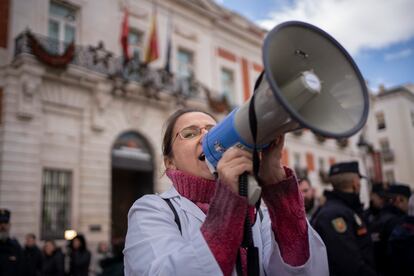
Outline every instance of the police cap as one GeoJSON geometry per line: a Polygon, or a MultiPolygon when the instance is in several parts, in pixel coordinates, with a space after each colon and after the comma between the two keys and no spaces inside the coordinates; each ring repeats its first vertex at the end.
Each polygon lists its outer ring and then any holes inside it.
{"type": "Polygon", "coordinates": [[[331,176],[343,173],[354,173],[358,174],[360,178],[365,177],[361,175],[359,171],[359,166],[357,161],[352,161],[350,162],[346,162],[336,163],[334,164],[330,167],[329,176],[331,176]]]}
{"type": "Polygon", "coordinates": [[[403,184],[399,183],[395,183],[395,184],[389,186],[388,191],[387,189],[388,194],[393,195],[402,195],[408,198],[410,198],[411,194],[411,191],[408,185],[403,184]]]}

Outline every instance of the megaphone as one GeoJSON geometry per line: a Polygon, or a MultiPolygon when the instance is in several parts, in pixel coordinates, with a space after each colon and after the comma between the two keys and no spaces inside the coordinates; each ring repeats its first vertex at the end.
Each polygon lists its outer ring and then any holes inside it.
{"type": "Polygon", "coordinates": [[[289,21],[276,26],[268,33],[263,44],[263,58],[264,70],[255,85],[254,103],[251,99],[231,112],[225,119],[207,133],[203,139],[203,150],[207,164],[212,172],[216,171],[217,164],[226,150],[235,145],[251,150],[255,148],[259,150],[263,149],[279,135],[300,128],[307,128],[315,133],[326,137],[339,138],[349,137],[361,129],[366,121],[368,113],[368,94],[364,79],[352,58],[342,46],[330,35],[317,27],[307,23],[296,21],[289,21]],[[249,112],[252,104],[255,113],[257,125],[257,134],[254,138],[251,131],[249,112]]]}

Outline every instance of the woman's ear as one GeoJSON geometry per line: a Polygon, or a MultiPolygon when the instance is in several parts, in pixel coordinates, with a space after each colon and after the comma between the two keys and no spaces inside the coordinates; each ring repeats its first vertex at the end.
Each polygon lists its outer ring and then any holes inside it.
{"type": "Polygon", "coordinates": [[[164,164],[166,168],[167,169],[171,169],[175,170],[176,169],[176,165],[175,167],[173,160],[169,157],[164,157],[164,164]]]}

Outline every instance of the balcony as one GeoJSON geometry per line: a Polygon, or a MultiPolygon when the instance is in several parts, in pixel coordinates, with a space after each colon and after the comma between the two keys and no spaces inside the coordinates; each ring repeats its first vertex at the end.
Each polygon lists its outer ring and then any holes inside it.
{"type": "Polygon", "coordinates": [[[338,147],[341,147],[339,148],[343,149],[347,147],[349,143],[349,139],[347,138],[341,138],[336,140],[338,147]]]}
{"type": "Polygon", "coordinates": [[[88,46],[76,45],[73,43],[64,43],[42,35],[31,33],[28,29],[16,38],[14,57],[17,58],[24,55],[29,55],[33,56],[42,63],[51,68],[58,70],[66,70],[70,66],[75,66],[82,69],[105,76],[113,85],[112,93],[115,95],[126,96],[133,96],[134,93],[143,93],[147,96],[159,100],[161,94],[166,94],[175,100],[178,105],[185,105],[188,99],[207,101],[213,111],[220,112],[228,112],[231,107],[221,100],[213,97],[214,94],[204,85],[197,81],[193,75],[186,78],[178,77],[163,68],[154,69],[141,62],[138,55],[133,55],[135,56],[125,63],[123,57],[117,57],[111,52],[105,49],[103,42],[99,42],[97,46],[88,46]],[[135,84],[140,86],[145,89],[128,89],[128,84],[135,84]]]}
{"type": "MultiPolygon", "coordinates": [[[[32,33],[27,30],[20,34],[15,40],[15,51],[14,53],[15,57],[25,54],[36,56],[39,60],[44,62],[41,57],[39,57],[37,52],[43,50],[52,57],[63,56],[68,49],[68,47],[73,47],[74,51],[73,56],[66,65],[74,65],[109,76],[118,73],[122,68],[122,58],[117,58],[109,51],[105,50],[103,43],[99,43],[97,47],[66,44],[64,42],[56,40],[46,36],[32,33]]],[[[60,67],[63,69],[65,67],[61,64],[55,67],[60,67]]],[[[51,63],[47,65],[54,67],[51,63]]]]}
{"type": "Polygon", "coordinates": [[[319,143],[323,143],[325,142],[327,138],[324,136],[314,133],[316,139],[319,143]]]}
{"type": "Polygon", "coordinates": [[[381,155],[384,162],[393,162],[395,158],[395,155],[393,150],[391,149],[385,149],[381,151],[381,155]]]}

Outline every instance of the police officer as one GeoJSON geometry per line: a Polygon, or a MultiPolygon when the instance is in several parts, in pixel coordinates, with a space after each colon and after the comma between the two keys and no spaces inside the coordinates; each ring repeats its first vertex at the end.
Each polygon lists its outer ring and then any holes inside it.
{"type": "Polygon", "coordinates": [[[365,223],[362,219],[362,205],[359,199],[360,183],[361,176],[359,170],[357,162],[345,162],[343,163],[337,163],[331,166],[329,176],[333,187],[333,191],[325,191],[326,202],[315,216],[312,222],[315,229],[319,234],[325,243],[327,250],[330,274],[331,276],[348,275],[376,275],[374,268],[372,245],[368,231],[365,223]]]}
{"type": "Polygon", "coordinates": [[[381,211],[385,205],[387,199],[386,194],[383,183],[377,182],[379,183],[373,183],[370,195],[370,202],[369,207],[368,209],[364,211],[363,215],[364,219],[368,226],[369,231],[370,227],[377,222],[380,216],[381,211]]]}
{"type": "Polygon", "coordinates": [[[406,276],[410,276],[414,275],[414,208],[414,196],[412,195],[409,201],[409,209],[408,214],[401,223],[396,226],[393,230],[389,239],[388,244],[388,249],[389,249],[392,271],[395,275],[406,276]]]}
{"type": "Polygon", "coordinates": [[[386,191],[388,199],[387,203],[381,211],[378,219],[371,227],[372,232],[371,236],[374,243],[374,253],[377,270],[380,275],[394,275],[394,270],[390,261],[390,256],[389,239],[392,232],[396,226],[402,223],[408,212],[408,201],[411,195],[410,189],[407,185],[401,184],[394,184],[389,186],[388,190],[386,191]]]}
{"type": "Polygon", "coordinates": [[[22,261],[22,250],[17,240],[10,238],[9,234],[10,228],[10,211],[6,209],[0,209],[0,275],[14,275],[12,276],[22,275],[23,264],[22,261]]]}

